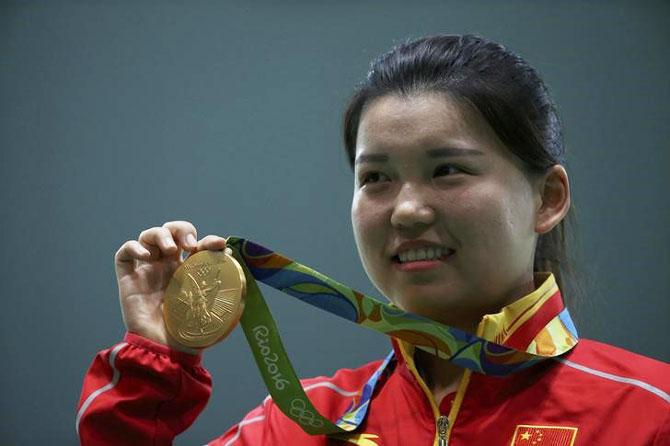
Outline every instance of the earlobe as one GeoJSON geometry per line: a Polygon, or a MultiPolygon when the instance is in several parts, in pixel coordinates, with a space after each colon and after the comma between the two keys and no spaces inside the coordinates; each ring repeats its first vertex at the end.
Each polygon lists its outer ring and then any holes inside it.
{"type": "Polygon", "coordinates": [[[571,201],[568,175],[564,167],[560,164],[556,164],[550,168],[541,181],[540,185],[541,187],[540,194],[541,202],[537,214],[535,231],[539,234],[547,233],[553,229],[565,216],[569,210],[571,201]]]}

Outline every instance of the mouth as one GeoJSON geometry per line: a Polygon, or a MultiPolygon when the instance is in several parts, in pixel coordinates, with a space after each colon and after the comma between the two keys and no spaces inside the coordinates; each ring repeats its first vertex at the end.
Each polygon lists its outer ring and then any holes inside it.
{"type": "Polygon", "coordinates": [[[455,254],[455,250],[444,247],[441,251],[433,249],[432,253],[427,249],[425,255],[420,252],[410,252],[406,251],[392,257],[393,266],[397,269],[404,272],[423,272],[437,269],[445,264],[450,262],[455,254]]]}
{"type": "Polygon", "coordinates": [[[454,249],[443,247],[412,249],[403,251],[396,255],[392,256],[392,262],[402,265],[414,263],[420,263],[442,261],[446,260],[455,253],[454,249]]]}

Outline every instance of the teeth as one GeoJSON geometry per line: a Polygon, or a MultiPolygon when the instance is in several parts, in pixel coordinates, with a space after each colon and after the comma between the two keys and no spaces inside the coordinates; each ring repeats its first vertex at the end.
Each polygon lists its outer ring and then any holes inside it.
{"type": "Polygon", "coordinates": [[[432,247],[428,248],[424,248],[404,251],[398,254],[398,256],[401,263],[414,261],[425,260],[432,260],[437,259],[443,256],[443,253],[447,253],[446,248],[436,247],[432,247]]]}

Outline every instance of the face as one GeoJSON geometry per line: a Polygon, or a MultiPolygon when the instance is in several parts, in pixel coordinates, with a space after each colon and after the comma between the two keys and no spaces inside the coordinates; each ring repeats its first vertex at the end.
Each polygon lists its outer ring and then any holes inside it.
{"type": "Polygon", "coordinates": [[[389,95],[378,98],[367,105],[361,117],[356,145],[355,184],[351,215],[357,247],[365,270],[377,288],[398,307],[449,324],[471,330],[484,314],[499,311],[501,307],[534,290],[533,275],[533,259],[536,240],[536,215],[541,202],[540,194],[521,169],[519,161],[508,151],[482,116],[472,108],[460,104],[442,93],[423,93],[407,97],[389,95]]]}

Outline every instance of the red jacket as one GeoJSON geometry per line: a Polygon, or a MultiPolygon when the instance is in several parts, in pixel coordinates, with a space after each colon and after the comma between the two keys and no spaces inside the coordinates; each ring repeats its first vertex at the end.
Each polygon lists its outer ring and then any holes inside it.
{"type": "MultiPolygon", "coordinates": [[[[239,423],[211,442],[210,446],[315,445],[409,446],[416,445],[483,446],[670,445],[670,365],[615,347],[583,338],[566,354],[504,377],[484,375],[466,370],[458,391],[445,397],[438,406],[417,371],[413,359],[412,346],[393,339],[395,357],[386,368],[375,389],[366,419],[356,433],[328,439],[323,436],[309,436],[279,410],[268,397],[239,423]]],[[[169,445],[175,436],[187,428],[205,406],[211,391],[210,375],[200,366],[200,357],[178,352],[128,332],[123,342],[98,354],[86,375],[77,413],[77,429],[83,445],[169,445]]],[[[355,369],[340,369],[334,376],[302,380],[305,390],[322,414],[334,421],[356,402],[364,385],[383,361],[376,361],[355,369]]],[[[503,309],[500,313],[485,316],[479,325],[478,334],[495,333],[506,338],[523,330],[531,330],[529,338],[540,350],[549,334],[545,326],[538,333],[532,322],[542,305],[538,298],[556,284],[550,275],[537,290],[503,309]],[[519,325],[521,314],[526,321],[519,325]]]]}

